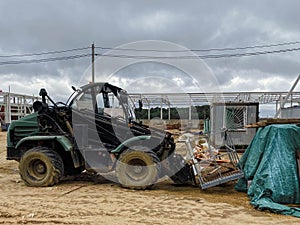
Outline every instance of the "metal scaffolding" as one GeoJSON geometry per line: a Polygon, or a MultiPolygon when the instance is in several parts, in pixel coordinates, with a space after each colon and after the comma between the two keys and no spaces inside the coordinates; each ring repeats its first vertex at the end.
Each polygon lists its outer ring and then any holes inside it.
{"type": "MultiPolygon", "coordinates": [[[[292,105],[296,103],[299,104],[300,100],[300,92],[294,92],[290,93],[284,92],[228,92],[220,93],[214,92],[216,93],[133,93],[129,94],[135,104],[138,104],[139,99],[148,110],[148,119],[150,119],[150,109],[156,107],[160,107],[161,111],[160,116],[163,120],[163,108],[168,109],[168,119],[170,119],[170,107],[189,107],[189,119],[191,119],[192,107],[197,106],[210,104],[218,102],[257,102],[260,104],[274,104],[276,110],[278,111],[283,101],[292,105]]],[[[32,106],[33,102],[41,99],[38,97],[28,95],[5,92],[0,92],[0,122],[8,124],[28,114],[32,113],[32,106]]]]}
{"type": "MultiPolygon", "coordinates": [[[[170,111],[170,107],[189,107],[189,119],[191,119],[191,108],[194,106],[205,105],[220,102],[238,102],[242,103],[256,102],[260,104],[274,104],[275,110],[278,111],[283,101],[290,103],[291,107],[294,103],[299,104],[300,100],[300,92],[294,92],[290,93],[284,92],[227,92],[221,93],[216,92],[214,93],[142,93],[133,93],[129,94],[132,99],[136,104],[140,99],[143,103],[144,107],[148,109],[148,119],[150,119],[150,108],[159,107],[161,108],[161,120],[162,118],[162,108],[166,108],[170,111]]],[[[169,114],[169,120],[170,118],[170,112],[169,114]]]]}
{"type": "Polygon", "coordinates": [[[8,124],[12,122],[10,121],[16,120],[32,112],[32,108],[33,102],[41,98],[38,97],[7,92],[0,92],[0,118],[1,118],[0,122],[3,123],[8,124]]]}

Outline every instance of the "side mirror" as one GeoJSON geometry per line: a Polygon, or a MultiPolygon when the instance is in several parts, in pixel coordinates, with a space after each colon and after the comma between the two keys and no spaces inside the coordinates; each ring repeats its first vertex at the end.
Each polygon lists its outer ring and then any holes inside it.
{"type": "Polygon", "coordinates": [[[141,112],[143,108],[143,104],[141,100],[138,101],[139,105],[139,112],[141,112]]]}
{"type": "Polygon", "coordinates": [[[46,98],[45,97],[47,96],[47,92],[46,89],[42,88],[41,90],[40,88],[40,93],[39,94],[42,98],[42,102],[45,103],[46,103],[46,98]]]}

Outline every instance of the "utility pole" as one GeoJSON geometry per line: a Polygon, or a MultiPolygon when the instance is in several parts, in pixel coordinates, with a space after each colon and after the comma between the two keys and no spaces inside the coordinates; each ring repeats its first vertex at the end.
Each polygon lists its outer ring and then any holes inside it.
{"type": "Polygon", "coordinates": [[[94,44],[93,42],[92,47],[92,83],[96,82],[95,81],[95,72],[94,63],[95,57],[95,53],[94,48],[95,50],[94,44]]]}

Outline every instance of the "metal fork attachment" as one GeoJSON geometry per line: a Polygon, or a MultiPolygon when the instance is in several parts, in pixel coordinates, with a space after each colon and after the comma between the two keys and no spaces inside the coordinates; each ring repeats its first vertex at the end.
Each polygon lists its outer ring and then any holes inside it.
{"type": "Polygon", "coordinates": [[[244,177],[243,171],[238,167],[239,158],[231,139],[229,134],[224,130],[221,134],[224,141],[222,146],[218,149],[210,144],[210,136],[208,135],[202,136],[198,143],[193,147],[191,139],[187,138],[185,143],[187,148],[188,160],[193,170],[196,182],[199,182],[199,186],[203,189],[215,186],[234,180],[244,177]]]}

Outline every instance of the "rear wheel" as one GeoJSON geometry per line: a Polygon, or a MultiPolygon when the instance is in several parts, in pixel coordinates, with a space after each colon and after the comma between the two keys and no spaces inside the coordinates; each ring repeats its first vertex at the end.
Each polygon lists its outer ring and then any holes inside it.
{"type": "Polygon", "coordinates": [[[119,182],[122,186],[126,188],[137,189],[145,189],[150,187],[156,182],[158,178],[160,173],[160,169],[159,160],[155,153],[153,151],[145,149],[144,147],[133,147],[133,148],[125,151],[121,155],[117,162],[116,167],[116,175],[119,182]]]}
{"type": "Polygon", "coordinates": [[[59,154],[52,150],[46,147],[36,147],[27,151],[21,158],[19,165],[19,169],[22,180],[24,181],[26,185],[31,186],[40,187],[51,186],[59,182],[60,179],[64,172],[64,167],[63,162],[59,154]]]}

